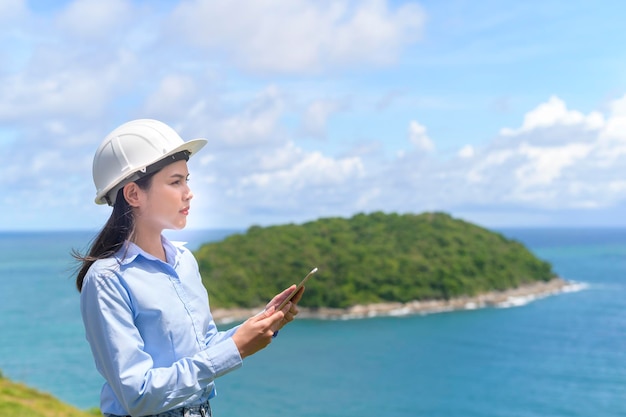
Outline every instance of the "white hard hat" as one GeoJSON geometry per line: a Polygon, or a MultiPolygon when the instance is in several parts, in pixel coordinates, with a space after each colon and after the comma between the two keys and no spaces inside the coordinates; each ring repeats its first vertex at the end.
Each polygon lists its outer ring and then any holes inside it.
{"type": "Polygon", "coordinates": [[[114,205],[118,190],[126,184],[140,178],[142,174],[147,174],[146,169],[156,163],[171,158],[183,151],[189,152],[185,157],[195,154],[199,150],[207,143],[207,139],[194,139],[186,142],[169,126],[159,121],[150,119],[138,119],[126,123],[113,130],[102,142],[95,153],[92,170],[94,183],[96,187],[95,203],[114,205]]]}

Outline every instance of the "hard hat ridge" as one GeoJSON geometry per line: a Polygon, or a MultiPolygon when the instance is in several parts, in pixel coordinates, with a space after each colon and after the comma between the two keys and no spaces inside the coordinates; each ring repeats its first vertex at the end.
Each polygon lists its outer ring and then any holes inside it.
{"type": "Polygon", "coordinates": [[[176,160],[187,159],[198,151],[207,143],[207,139],[194,139],[186,142],[169,126],[159,121],[151,119],[137,119],[123,124],[107,135],[98,148],[94,157],[92,169],[94,183],[96,187],[96,203],[113,205],[118,191],[126,184],[136,180],[148,173],[153,172],[176,160]]]}

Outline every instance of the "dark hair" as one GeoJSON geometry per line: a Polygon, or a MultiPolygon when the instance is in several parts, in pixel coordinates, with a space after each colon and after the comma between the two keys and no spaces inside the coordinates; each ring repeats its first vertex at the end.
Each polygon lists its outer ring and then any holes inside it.
{"type": "MultiPolygon", "coordinates": [[[[123,187],[118,191],[112,213],[100,233],[93,239],[86,256],[75,250],[72,251],[72,256],[80,262],[76,280],[76,286],[79,292],[81,291],[85,275],[93,263],[98,260],[110,257],[118,251],[123,246],[124,242],[133,235],[135,223],[132,208],[126,200],[123,194],[123,187]]],[[[149,189],[151,185],[153,176],[156,172],[150,174],[142,177],[134,182],[143,190],[149,189]]]]}

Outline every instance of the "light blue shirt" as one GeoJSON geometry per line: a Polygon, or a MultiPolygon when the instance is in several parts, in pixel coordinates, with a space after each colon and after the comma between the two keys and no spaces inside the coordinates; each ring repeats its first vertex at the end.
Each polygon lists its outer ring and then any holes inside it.
{"type": "Polygon", "coordinates": [[[141,416],[160,413],[174,408],[199,404],[216,395],[214,379],[242,366],[242,361],[237,348],[231,337],[236,328],[223,332],[218,331],[210,311],[207,292],[202,283],[197,263],[192,253],[181,244],[174,244],[162,237],[167,263],[145,252],[135,244],[129,242],[112,257],[96,261],[91,267],[85,277],[81,294],[81,311],[88,341],[98,370],[106,380],[101,393],[101,411],[106,414],[141,416]]]}

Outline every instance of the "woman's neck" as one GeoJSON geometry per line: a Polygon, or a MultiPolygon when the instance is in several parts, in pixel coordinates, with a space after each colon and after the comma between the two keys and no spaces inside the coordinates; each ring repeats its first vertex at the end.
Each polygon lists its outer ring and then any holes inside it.
{"type": "Polygon", "coordinates": [[[163,261],[167,263],[165,251],[162,243],[161,236],[161,231],[156,230],[154,231],[138,230],[136,229],[133,238],[132,236],[132,241],[144,251],[150,254],[163,261]]]}

